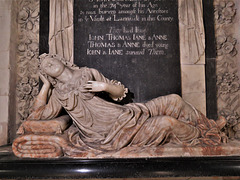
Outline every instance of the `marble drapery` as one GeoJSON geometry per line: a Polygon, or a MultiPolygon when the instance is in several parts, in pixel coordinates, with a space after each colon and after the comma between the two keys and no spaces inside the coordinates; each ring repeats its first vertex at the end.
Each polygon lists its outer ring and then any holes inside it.
{"type": "Polygon", "coordinates": [[[50,0],[50,15],[49,42],[49,52],[52,54],[58,54],[65,58],[67,60],[73,62],[73,6],[74,0],[50,0]]]}
{"type": "Polygon", "coordinates": [[[189,64],[195,64],[200,61],[202,56],[204,56],[205,52],[205,36],[203,20],[203,9],[202,0],[179,0],[179,15],[180,37],[180,42],[183,50],[185,51],[181,51],[182,56],[184,59],[184,63],[189,64]]]}

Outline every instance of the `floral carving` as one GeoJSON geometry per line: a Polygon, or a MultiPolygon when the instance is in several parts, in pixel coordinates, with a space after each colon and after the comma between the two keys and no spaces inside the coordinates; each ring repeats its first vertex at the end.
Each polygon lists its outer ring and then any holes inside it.
{"type": "Polygon", "coordinates": [[[235,138],[240,139],[240,134],[236,133],[239,131],[240,131],[240,117],[238,113],[231,110],[231,108],[225,108],[220,111],[220,115],[224,116],[226,118],[227,122],[227,124],[225,128],[225,131],[229,138],[235,138]]]}
{"type": "Polygon", "coordinates": [[[219,36],[216,38],[217,44],[217,55],[220,56],[225,55],[223,56],[229,55],[233,57],[234,56],[237,54],[237,51],[235,46],[237,42],[238,41],[234,38],[230,36],[226,37],[228,36],[219,36]]]}
{"type": "Polygon", "coordinates": [[[39,31],[38,25],[39,17],[39,0],[20,0],[19,4],[21,8],[20,9],[18,15],[18,22],[21,27],[21,29],[26,29],[27,31],[31,31],[35,33],[38,33],[39,31]]]}
{"type": "Polygon", "coordinates": [[[38,81],[34,78],[24,77],[18,82],[17,87],[17,96],[19,100],[19,103],[23,105],[25,105],[18,109],[20,110],[18,112],[21,120],[24,120],[29,114],[29,110],[33,97],[37,95],[38,93],[38,81]]]}
{"type": "Polygon", "coordinates": [[[229,138],[236,138],[240,139],[240,94],[239,96],[240,88],[238,73],[238,61],[237,56],[238,52],[236,48],[237,40],[234,36],[234,31],[232,31],[233,22],[236,14],[235,3],[229,0],[215,0],[215,21],[216,35],[217,57],[217,68],[216,66],[217,74],[217,86],[218,94],[217,98],[218,108],[218,114],[224,116],[227,120],[227,126],[225,127],[225,131],[229,138]]]}
{"type": "Polygon", "coordinates": [[[16,3],[18,3],[18,13],[17,17],[18,29],[18,33],[19,33],[17,50],[18,56],[17,61],[18,59],[17,66],[17,89],[16,87],[18,114],[17,119],[23,120],[27,118],[30,112],[30,108],[33,102],[34,97],[38,94],[38,67],[39,63],[38,59],[39,53],[39,0],[20,0],[16,3]]]}
{"type": "Polygon", "coordinates": [[[223,94],[234,93],[238,91],[239,91],[239,86],[240,88],[238,81],[239,80],[237,75],[234,73],[223,73],[225,74],[221,74],[217,76],[217,80],[218,90],[219,95],[223,94]]]}
{"type": "Polygon", "coordinates": [[[228,24],[232,22],[233,18],[235,15],[236,14],[235,3],[231,1],[221,1],[216,5],[215,6],[215,18],[219,24],[228,24]]]}

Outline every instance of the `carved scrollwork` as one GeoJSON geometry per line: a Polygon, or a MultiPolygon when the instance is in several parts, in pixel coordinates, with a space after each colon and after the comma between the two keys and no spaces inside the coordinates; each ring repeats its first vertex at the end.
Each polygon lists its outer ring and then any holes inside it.
{"type": "Polygon", "coordinates": [[[229,138],[235,138],[240,139],[240,118],[239,114],[240,110],[240,94],[240,87],[238,73],[238,63],[237,56],[238,52],[236,48],[237,41],[234,31],[230,31],[233,27],[234,23],[234,19],[237,12],[236,10],[234,1],[228,0],[214,0],[215,10],[215,24],[216,36],[217,56],[216,60],[217,68],[217,88],[218,92],[217,96],[218,110],[219,115],[224,116],[227,120],[227,126],[225,127],[225,131],[229,138]]]}
{"type": "MultiPolygon", "coordinates": [[[[17,16],[18,30],[19,37],[18,35],[17,58],[17,86],[16,90],[17,98],[17,120],[23,120],[27,118],[30,112],[30,108],[33,102],[33,98],[38,94],[38,70],[39,62],[38,58],[39,54],[39,0],[19,0],[17,2],[18,12],[17,16]]],[[[16,123],[18,124],[21,122],[19,121],[16,123]]]]}

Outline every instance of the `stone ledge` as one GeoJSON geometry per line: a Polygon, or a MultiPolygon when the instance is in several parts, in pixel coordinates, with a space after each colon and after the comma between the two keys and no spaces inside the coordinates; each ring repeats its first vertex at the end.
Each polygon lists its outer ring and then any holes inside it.
{"type": "Polygon", "coordinates": [[[0,153],[0,177],[3,178],[60,178],[64,179],[77,178],[146,178],[169,177],[199,177],[203,176],[207,177],[226,176],[240,176],[239,166],[240,168],[240,157],[190,157],[148,158],[108,159],[78,159],[61,158],[56,160],[50,159],[20,159],[15,157],[10,153],[3,152],[5,153],[0,153]]]}

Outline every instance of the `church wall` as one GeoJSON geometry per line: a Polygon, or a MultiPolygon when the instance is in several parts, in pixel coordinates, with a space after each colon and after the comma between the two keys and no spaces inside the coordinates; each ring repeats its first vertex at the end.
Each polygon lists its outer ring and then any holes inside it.
{"type": "Polygon", "coordinates": [[[9,87],[10,79],[10,45],[11,23],[11,9],[12,1],[10,0],[1,0],[0,3],[0,138],[0,145],[3,145],[7,143],[8,134],[9,108],[9,98],[10,92],[9,94],[10,85],[9,87]]]}

